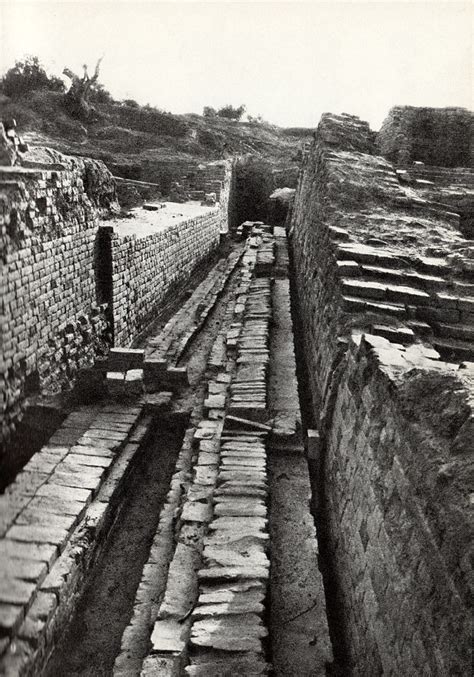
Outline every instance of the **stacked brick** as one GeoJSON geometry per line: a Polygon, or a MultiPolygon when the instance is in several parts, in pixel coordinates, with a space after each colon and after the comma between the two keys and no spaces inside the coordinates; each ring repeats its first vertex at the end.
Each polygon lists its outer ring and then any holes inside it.
{"type": "Polygon", "coordinates": [[[160,185],[162,194],[168,195],[172,183],[177,182],[185,195],[190,199],[199,200],[204,200],[206,194],[215,193],[217,202],[219,202],[221,210],[221,232],[228,232],[228,219],[232,220],[232,216],[234,208],[234,189],[235,177],[233,161],[229,159],[203,164],[174,161],[170,161],[143,163],[140,176],[143,181],[151,181],[160,185]]]}
{"type": "MultiPolygon", "coordinates": [[[[87,573],[106,542],[107,534],[115,519],[120,495],[124,490],[133,459],[149,427],[151,416],[141,418],[142,404],[114,403],[97,408],[87,407],[70,414],[44,447],[29,461],[0,498],[0,561],[2,572],[0,587],[0,674],[5,675],[25,675],[40,674],[66,624],[83,589],[87,573]]],[[[162,399],[165,406],[171,397],[162,399]]]]}
{"type": "Polygon", "coordinates": [[[16,133],[16,121],[13,119],[6,121],[5,119],[0,125],[0,165],[7,166],[12,166],[16,164],[20,156],[20,154],[28,150],[28,146],[23,141],[16,133]]]}
{"type": "MultiPolygon", "coordinates": [[[[252,272],[257,261],[256,245],[244,254],[236,297],[227,308],[225,323],[235,335],[235,342],[227,332],[227,348],[213,379],[208,382],[208,398],[203,402],[206,415],[199,423],[193,435],[196,455],[192,478],[186,488],[175,538],[177,543],[168,571],[166,588],[161,599],[151,638],[151,650],[143,663],[141,675],[153,675],[160,668],[177,674],[189,660],[190,664],[184,669],[188,675],[221,674],[229,669],[237,674],[267,674],[269,667],[265,659],[263,639],[268,634],[264,621],[264,602],[269,571],[269,562],[266,551],[268,540],[265,498],[267,494],[265,439],[271,428],[254,420],[235,418],[226,406],[230,383],[252,391],[265,389],[267,357],[248,347],[247,342],[268,341],[271,312],[267,278],[252,280],[252,272]],[[235,364],[237,369],[235,379],[231,376],[235,364]]],[[[116,663],[114,674],[134,674],[138,670],[123,651],[116,663]]],[[[221,342],[218,334],[216,344],[221,342]]]]}
{"type": "Polygon", "coordinates": [[[404,164],[415,161],[437,166],[451,167],[474,166],[474,148],[472,143],[474,123],[474,114],[464,108],[445,108],[441,109],[404,106],[393,107],[377,135],[377,142],[382,154],[396,163],[404,164]]]}
{"type": "Polygon", "coordinates": [[[128,346],[151,319],[153,312],[173,286],[186,279],[197,264],[215,249],[219,242],[220,225],[221,219],[220,210],[217,208],[195,218],[179,220],[157,233],[141,238],[130,236],[121,237],[116,233],[111,233],[113,298],[114,336],[115,345],[128,346]]]}
{"type": "Polygon", "coordinates": [[[115,196],[110,174],[101,162],[64,158],[64,165],[54,164],[55,170],[6,167],[0,168],[0,205],[1,251],[3,270],[1,287],[3,320],[1,383],[2,395],[2,441],[7,440],[21,417],[24,404],[24,387],[26,379],[39,388],[54,390],[66,387],[77,369],[91,362],[95,351],[103,345],[105,325],[102,308],[96,304],[96,285],[94,273],[94,250],[99,210],[112,204],[115,196]]]}
{"type": "Polygon", "coordinates": [[[412,187],[405,189],[392,165],[374,154],[373,137],[367,125],[350,116],[324,116],[305,165],[296,196],[291,233],[307,380],[321,433],[324,476],[314,480],[323,482],[328,543],[334,565],[333,581],[338,590],[352,671],[356,675],[395,674],[468,674],[470,667],[470,610],[473,574],[468,552],[474,522],[468,497],[474,489],[467,467],[472,464],[473,404],[472,361],[473,350],[474,290],[469,278],[470,249],[459,229],[459,215],[420,198],[412,187]]]}
{"type": "MultiPolygon", "coordinates": [[[[267,500],[268,493],[267,478],[266,437],[271,428],[257,421],[266,418],[266,382],[268,362],[268,341],[271,317],[270,280],[264,277],[251,280],[252,270],[258,275],[261,237],[256,234],[254,248],[251,242],[243,260],[244,269],[236,301],[231,332],[239,331],[235,341],[236,374],[218,377],[216,383],[209,382],[210,395],[205,402],[210,415],[215,411],[224,410],[229,380],[230,396],[218,445],[207,439],[206,426],[212,422],[202,421],[197,433],[201,451],[198,461],[195,483],[199,483],[208,462],[212,464],[213,478],[213,518],[208,520],[209,530],[204,540],[201,568],[198,573],[199,595],[191,616],[190,641],[190,664],[185,670],[188,675],[221,674],[228,669],[235,674],[268,674],[269,666],[266,662],[263,641],[266,636],[264,601],[266,596],[270,562],[266,552],[268,543],[267,500]]],[[[233,332],[227,342],[228,352],[233,353],[233,332]]],[[[268,243],[263,242],[263,250],[269,251],[268,243]]]]}

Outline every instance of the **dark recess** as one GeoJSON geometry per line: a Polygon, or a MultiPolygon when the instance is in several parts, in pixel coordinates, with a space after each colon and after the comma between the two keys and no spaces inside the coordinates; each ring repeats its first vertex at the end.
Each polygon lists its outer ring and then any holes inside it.
{"type": "Polygon", "coordinates": [[[95,243],[95,252],[94,261],[96,285],[96,296],[98,304],[107,304],[105,315],[110,327],[110,333],[113,346],[114,334],[113,301],[112,257],[111,242],[111,238],[113,230],[111,226],[99,226],[95,243]]]}

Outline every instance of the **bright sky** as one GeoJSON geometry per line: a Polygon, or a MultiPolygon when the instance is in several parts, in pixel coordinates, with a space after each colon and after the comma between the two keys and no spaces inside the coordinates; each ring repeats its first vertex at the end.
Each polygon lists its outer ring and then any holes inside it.
{"type": "Polygon", "coordinates": [[[473,3],[454,0],[415,2],[410,1],[290,2],[169,2],[129,0],[108,2],[0,0],[0,69],[2,73],[27,54],[38,55],[49,71],[60,74],[65,65],[79,72],[84,62],[93,69],[98,57],[104,54],[100,80],[116,99],[129,98],[177,113],[202,112],[203,105],[246,104],[249,112],[282,126],[316,126],[322,111],[345,112],[359,115],[377,129],[391,106],[397,104],[473,107],[473,3]]]}

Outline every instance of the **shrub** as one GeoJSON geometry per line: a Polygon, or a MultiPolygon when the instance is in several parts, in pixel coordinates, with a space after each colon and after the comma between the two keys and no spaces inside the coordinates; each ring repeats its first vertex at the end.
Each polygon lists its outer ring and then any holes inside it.
{"type": "Polygon", "coordinates": [[[212,150],[219,151],[223,150],[224,143],[224,139],[223,135],[212,132],[208,130],[203,130],[198,132],[198,140],[201,145],[206,147],[212,150]]]}
{"type": "Polygon", "coordinates": [[[217,110],[217,115],[224,118],[236,120],[240,120],[246,109],[246,105],[241,105],[238,107],[234,107],[229,104],[217,110]]]}
{"type": "Polygon", "coordinates": [[[101,83],[97,83],[91,90],[90,100],[95,103],[101,104],[105,104],[114,103],[114,100],[111,94],[105,88],[101,83]]]}
{"type": "Polygon", "coordinates": [[[22,96],[33,91],[42,89],[51,91],[62,92],[66,89],[63,82],[60,78],[53,76],[48,76],[38,57],[29,56],[23,61],[17,61],[13,67],[8,70],[1,80],[1,88],[4,94],[14,99],[22,96]]]}
{"type": "Polygon", "coordinates": [[[203,116],[208,118],[215,117],[216,117],[217,113],[216,109],[213,109],[215,108],[209,106],[205,106],[203,109],[203,116]]]}

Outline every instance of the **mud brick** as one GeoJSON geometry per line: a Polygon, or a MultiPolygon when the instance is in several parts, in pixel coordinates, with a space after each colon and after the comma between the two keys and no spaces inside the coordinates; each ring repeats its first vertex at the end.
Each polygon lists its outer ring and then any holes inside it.
{"type": "Polygon", "coordinates": [[[19,495],[15,494],[0,496],[0,538],[3,537],[18,516],[31,499],[31,496],[23,494],[19,495]]]}
{"type": "Polygon", "coordinates": [[[87,436],[99,439],[112,440],[123,442],[127,437],[128,430],[130,429],[129,427],[124,431],[118,431],[111,428],[107,429],[106,430],[105,425],[99,428],[94,427],[94,423],[85,433],[87,436]]]}
{"type": "Polygon", "coordinates": [[[208,503],[190,502],[186,502],[181,513],[181,519],[184,521],[209,523],[212,518],[212,508],[208,503]]]}
{"type": "Polygon", "coordinates": [[[271,432],[271,427],[260,422],[255,421],[251,419],[239,417],[238,416],[228,415],[225,420],[225,428],[230,430],[233,429],[241,429],[253,431],[266,433],[267,432],[271,432]]]}
{"type": "Polygon", "coordinates": [[[7,556],[0,552],[0,570],[2,571],[2,575],[9,579],[20,579],[32,582],[37,582],[42,580],[45,576],[48,570],[47,562],[29,559],[20,559],[7,556]]]}
{"type": "Polygon", "coordinates": [[[143,389],[143,370],[139,369],[133,369],[126,372],[125,380],[124,389],[125,394],[129,396],[136,395],[140,395],[143,389]]]}
{"type": "Polygon", "coordinates": [[[92,447],[99,447],[111,451],[115,451],[121,447],[123,443],[119,440],[104,439],[104,438],[92,436],[92,435],[85,434],[78,440],[76,448],[81,446],[92,447]]]}
{"type": "Polygon", "coordinates": [[[67,487],[88,489],[95,491],[98,485],[100,480],[97,476],[86,473],[73,473],[56,471],[51,479],[56,484],[67,487]]]}
{"type": "Polygon", "coordinates": [[[70,532],[77,523],[77,517],[74,515],[67,515],[58,513],[54,514],[46,511],[39,511],[35,508],[26,508],[18,517],[15,523],[19,525],[34,525],[34,524],[66,529],[70,532]]]}
{"type": "Polygon", "coordinates": [[[14,524],[6,534],[6,538],[13,540],[27,543],[52,544],[63,550],[68,538],[68,532],[64,529],[55,527],[36,525],[20,525],[14,524]]]}
{"type": "Polygon", "coordinates": [[[186,626],[182,623],[172,619],[165,619],[157,621],[154,625],[151,640],[152,647],[155,652],[174,652],[178,653],[182,651],[185,646],[186,626]]]}
{"type": "Polygon", "coordinates": [[[38,514],[45,513],[56,515],[70,515],[79,517],[85,509],[85,504],[82,502],[71,500],[66,500],[55,497],[37,496],[31,500],[28,506],[28,510],[37,511],[38,514]]]}
{"type": "Polygon", "coordinates": [[[24,618],[24,606],[14,604],[4,603],[0,601],[0,635],[11,635],[16,632],[24,618]]]}
{"type": "Polygon", "coordinates": [[[254,614],[236,614],[222,618],[197,621],[193,624],[191,639],[192,644],[199,646],[208,646],[218,650],[222,650],[234,652],[245,652],[250,651],[261,652],[262,648],[261,639],[267,635],[267,631],[258,615],[254,614]]]}
{"type": "Polygon", "coordinates": [[[97,456],[101,456],[107,458],[114,458],[115,456],[114,452],[109,449],[103,447],[95,446],[77,445],[70,448],[71,455],[77,454],[97,456]]]}
{"type": "Polygon", "coordinates": [[[60,486],[53,483],[54,482],[50,482],[40,487],[37,495],[40,496],[52,498],[57,498],[60,502],[61,500],[78,502],[84,504],[88,504],[93,496],[91,490],[60,486]]]}
{"type": "Polygon", "coordinates": [[[0,603],[5,604],[12,604],[25,605],[29,603],[36,589],[36,587],[34,583],[29,582],[14,578],[8,578],[5,576],[0,577],[0,603]]]}

